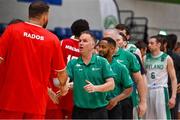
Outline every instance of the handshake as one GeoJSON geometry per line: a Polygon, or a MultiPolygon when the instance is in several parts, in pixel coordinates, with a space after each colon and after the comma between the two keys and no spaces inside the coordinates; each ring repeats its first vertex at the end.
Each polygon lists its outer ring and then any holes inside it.
{"type": "Polygon", "coordinates": [[[49,87],[47,88],[48,94],[48,95],[53,102],[53,103],[58,104],[59,104],[59,99],[57,99],[61,96],[65,96],[68,92],[68,90],[73,88],[73,82],[68,82],[70,81],[69,77],[65,85],[64,86],[60,86],[60,82],[59,82],[58,78],[54,78],[53,81],[54,86],[59,88],[60,89],[56,92],[55,92],[50,88],[49,87]]]}

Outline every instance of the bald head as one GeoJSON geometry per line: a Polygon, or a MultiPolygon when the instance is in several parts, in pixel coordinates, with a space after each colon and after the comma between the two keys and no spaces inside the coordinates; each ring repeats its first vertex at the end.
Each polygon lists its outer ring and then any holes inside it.
{"type": "Polygon", "coordinates": [[[103,37],[109,37],[115,40],[119,39],[119,34],[117,29],[106,29],[104,32],[103,37]]]}

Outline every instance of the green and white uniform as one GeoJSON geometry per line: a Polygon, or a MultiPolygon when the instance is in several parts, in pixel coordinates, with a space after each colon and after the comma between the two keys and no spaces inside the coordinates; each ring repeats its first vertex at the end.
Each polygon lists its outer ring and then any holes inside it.
{"type": "Polygon", "coordinates": [[[67,71],[70,78],[71,79],[72,79],[74,83],[73,90],[74,94],[73,95],[75,107],[76,106],[80,108],[86,108],[93,109],[103,107],[105,107],[108,103],[107,99],[106,101],[107,93],[108,92],[98,92],[88,93],[84,88],[85,84],[86,86],[87,84],[85,80],[91,81],[90,82],[95,85],[100,85],[105,83],[107,78],[115,77],[114,76],[114,74],[109,63],[108,62],[105,58],[95,55],[93,55],[88,65],[86,65],[83,61],[81,57],[77,58],[79,59],[71,59],[67,66],[67,71]]]}
{"type": "Polygon", "coordinates": [[[168,98],[169,100],[168,91],[168,84],[167,86],[168,79],[167,64],[167,60],[170,56],[162,52],[157,56],[152,56],[151,54],[147,54],[144,59],[144,65],[147,72],[146,78],[147,77],[148,88],[148,92],[147,105],[148,103],[147,111],[145,117],[148,119],[170,119],[170,112],[168,106],[168,98]]]}
{"type": "Polygon", "coordinates": [[[127,68],[126,67],[126,66],[114,59],[113,60],[110,64],[113,71],[115,75],[114,79],[115,83],[115,87],[114,90],[113,90],[109,92],[108,93],[107,99],[110,100],[115,97],[119,95],[123,90],[124,89],[131,87],[133,84],[133,82],[130,76],[127,68]]]}

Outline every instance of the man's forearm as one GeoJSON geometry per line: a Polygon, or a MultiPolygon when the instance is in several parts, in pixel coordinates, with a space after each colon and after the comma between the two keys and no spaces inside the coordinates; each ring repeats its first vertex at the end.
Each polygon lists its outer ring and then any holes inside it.
{"type": "Polygon", "coordinates": [[[137,86],[137,89],[139,94],[140,102],[146,102],[147,92],[147,88],[145,84],[140,82],[137,86]]]}
{"type": "Polygon", "coordinates": [[[60,86],[65,86],[68,78],[68,76],[66,72],[66,70],[59,72],[58,73],[58,78],[60,82],[60,86]]]}
{"type": "Polygon", "coordinates": [[[170,97],[175,98],[176,98],[177,88],[177,82],[176,78],[171,80],[172,84],[171,82],[172,86],[171,84],[172,90],[172,96],[170,97]]]}
{"type": "Polygon", "coordinates": [[[136,82],[137,86],[137,89],[139,94],[140,102],[146,102],[147,92],[147,85],[145,81],[140,73],[140,72],[136,73],[135,72],[134,78],[136,82]]]}
{"type": "Polygon", "coordinates": [[[114,79],[113,78],[109,78],[109,79],[105,81],[107,82],[102,85],[96,85],[95,87],[95,91],[102,92],[106,92],[114,89],[115,83],[114,84],[114,79]]]}
{"type": "Polygon", "coordinates": [[[118,102],[123,100],[129,96],[130,96],[131,92],[132,94],[133,88],[134,87],[129,87],[131,88],[127,88],[121,93],[119,94],[121,95],[116,96],[116,98],[118,102]]]}

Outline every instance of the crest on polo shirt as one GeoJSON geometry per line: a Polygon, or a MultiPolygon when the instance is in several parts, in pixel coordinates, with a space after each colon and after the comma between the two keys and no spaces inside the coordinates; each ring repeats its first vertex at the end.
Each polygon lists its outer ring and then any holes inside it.
{"type": "Polygon", "coordinates": [[[97,71],[101,69],[102,68],[97,67],[93,67],[92,70],[93,71],[97,71]]]}

